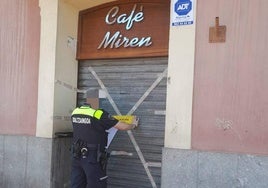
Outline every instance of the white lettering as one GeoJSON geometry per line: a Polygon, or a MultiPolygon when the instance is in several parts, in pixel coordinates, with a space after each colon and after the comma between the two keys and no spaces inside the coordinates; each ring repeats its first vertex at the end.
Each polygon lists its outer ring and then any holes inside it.
{"type": "Polygon", "coordinates": [[[119,10],[119,7],[113,7],[108,13],[106,16],[105,21],[107,24],[111,25],[115,23],[116,22],[116,18],[115,18],[117,14],[119,10]],[[111,21],[109,20],[110,14],[112,19],[113,17],[114,19],[111,21]]]}
{"type": "Polygon", "coordinates": [[[104,48],[108,48],[106,47],[110,46],[110,48],[118,48],[122,46],[126,48],[127,47],[140,47],[144,46],[148,47],[148,46],[152,45],[151,37],[143,37],[139,39],[140,38],[135,37],[131,39],[122,36],[118,30],[114,35],[110,37],[111,32],[107,32],[103,40],[98,47],[98,49],[104,48]]]}
{"type": "Polygon", "coordinates": [[[185,3],[187,4],[183,4],[179,5],[177,10],[183,10],[188,9],[189,3],[185,3]]]}
{"type": "Polygon", "coordinates": [[[86,124],[90,124],[91,123],[90,118],[85,118],[73,117],[72,120],[73,123],[86,124]]]}
{"type": "MultiPolygon", "coordinates": [[[[114,24],[116,21],[119,24],[126,24],[125,28],[127,29],[125,30],[130,30],[135,22],[140,22],[144,19],[144,15],[142,11],[137,12],[135,15],[135,13],[137,5],[135,4],[129,16],[126,14],[122,14],[117,16],[117,15],[119,11],[119,7],[116,6],[111,9],[110,10],[107,14],[105,18],[105,22],[110,25],[114,24]]],[[[141,9],[142,10],[142,6],[141,9]]]]}

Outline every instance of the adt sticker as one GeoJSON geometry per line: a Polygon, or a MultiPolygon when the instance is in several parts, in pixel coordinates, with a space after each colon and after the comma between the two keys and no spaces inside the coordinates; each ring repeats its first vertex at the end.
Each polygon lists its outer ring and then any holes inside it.
{"type": "Polygon", "coordinates": [[[172,19],[173,19],[171,23],[172,23],[172,26],[188,25],[193,24],[194,19],[193,12],[193,1],[195,0],[173,0],[173,14],[172,19]]]}

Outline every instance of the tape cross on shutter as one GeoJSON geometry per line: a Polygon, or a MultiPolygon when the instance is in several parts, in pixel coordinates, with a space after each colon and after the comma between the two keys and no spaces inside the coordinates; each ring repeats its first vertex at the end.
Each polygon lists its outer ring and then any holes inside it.
{"type": "MultiPolygon", "coordinates": [[[[127,132],[130,139],[141,161],[149,179],[151,183],[153,188],[157,188],[156,184],[150,171],[148,167],[148,163],[146,162],[144,157],[141,151],[131,130],[128,130],[127,132]]],[[[135,111],[139,106],[146,98],[151,92],[160,82],[166,75],[167,73],[167,67],[158,77],[155,81],[148,89],[127,114],[128,115],[130,115],[134,113],[135,111]]],[[[88,69],[97,81],[98,83],[105,93],[110,103],[115,111],[118,115],[122,115],[119,110],[114,101],[110,95],[107,89],[92,67],[88,67],[88,69]]],[[[112,128],[109,130],[109,134],[112,135],[108,141],[108,147],[107,145],[108,148],[117,131],[117,129],[113,128],[112,128]]]]}

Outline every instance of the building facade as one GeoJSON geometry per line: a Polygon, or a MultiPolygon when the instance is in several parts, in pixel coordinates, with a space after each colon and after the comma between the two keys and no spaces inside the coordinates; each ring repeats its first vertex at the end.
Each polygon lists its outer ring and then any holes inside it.
{"type": "Polygon", "coordinates": [[[71,155],[69,150],[71,141],[69,134],[56,134],[72,132],[70,115],[74,107],[88,99],[100,99],[100,105],[115,114],[134,114],[139,116],[141,120],[140,128],[130,133],[117,133],[111,145],[111,151],[123,151],[123,155],[112,156],[108,167],[109,187],[175,187],[253,187],[263,188],[268,186],[268,94],[268,56],[265,50],[268,44],[268,32],[267,16],[268,2],[264,0],[187,0],[155,1],[151,0],[127,1],[45,0],[2,0],[0,4],[1,24],[0,41],[1,114],[0,135],[0,187],[8,188],[19,187],[69,187],[69,182],[71,155]]]}

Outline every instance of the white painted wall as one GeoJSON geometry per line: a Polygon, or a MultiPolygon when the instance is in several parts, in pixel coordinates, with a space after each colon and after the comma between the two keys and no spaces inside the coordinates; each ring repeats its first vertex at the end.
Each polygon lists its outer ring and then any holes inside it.
{"type": "Polygon", "coordinates": [[[39,4],[41,12],[41,25],[40,48],[39,73],[38,88],[38,101],[37,120],[36,137],[51,137],[53,132],[53,122],[54,94],[55,72],[56,50],[56,46],[57,34],[58,0],[39,0],[39,4]]]}
{"type": "MultiPolygon", "coordinates": [[[[194,19],[194,25],[176,26],[170,26],[169,50],[168,73],[167,94],[166,117],[165,140],[165,147],[185,149],[191,149],[191,138],[192,110],[193,88],[194,61],[195,53],[195,31],[196,19],[194,19]]],[[[194,17],[196,17],[196,6],[197,0],[193,3],[194,11],[194,17]]],[[[173,12],[172,2],[171,5],[171,19],[173,12]]]]}
{"type": "Polygon", "coordinates": [[[116,0],[97,0],[93,1],[89,0],[65,0],[65,3],[67,3],[75,7],[79,10],[85,9],[99,5],[110,2],[114,1],[116,0]]]}
{"type": "Polygon", "coordinates": [[[58,8],[58,20],[57,37],[56,60],[55,78],[56,82],[55,84],[54,103],[54,113],[53,133],[63,131],[71,131],[72,127],[71,122],[69,118],[73,109],[75,108],[76,104],[76,99],[77,93],[75,89],[77,86],[77,75],[78,63],[76,60],[76,45],[78,22],[78,15],[79,11],[74,7],[66,3],[62,0],[60,0],[58,8]]]}
{"type": "Polygon", "coordinates": [[[111,0],[94,1],[76,0],[39,0],[41,19],[40,55],[39,66],[38,95],[38,104],[37,121],[36,136],[39,137],[52,138],[55,132],[64,131],[68,131],[72,129],[71,124],[68,118],[71,114],[71,112],[76,105],[76,92],[72,88],[77,87],[77,72],[78,64],[75,57],[76,55],[75,49],[68,44],[68,38],[77,38],[78,15],[80,10],[99,5],[104,3],[111,2],[111,0]]]}

